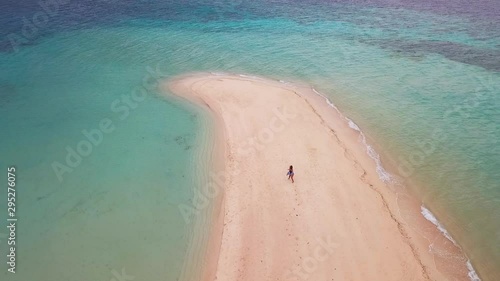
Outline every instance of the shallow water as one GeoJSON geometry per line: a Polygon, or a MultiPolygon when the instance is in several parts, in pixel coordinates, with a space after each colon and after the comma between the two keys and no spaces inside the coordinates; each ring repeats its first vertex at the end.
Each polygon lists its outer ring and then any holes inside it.
{"type": "MultiPolygon", "coordinates": [[[[204,137],[200,115],[180,102],[159,97],[154,81],[193,71],[214,71],[251,74],[286,80],[307,82],[326,95],[363,130],[371,144],[383,154],[382,160],[402,183],[415,189],[425,205],[463,248],[483,280],[500,280],[496,265],[500,264],[500,155],[500,44],[498,3],[481,2],[465,7],[458,2],[431,4],[402,1],[350,2],[342,3],[272,1],[264,5],[258,1],[214,2],[190,1],[115,2],[93,0],[61,3],[45,25],[37,29],[14,50],[9,34],[23,35],[23,17],[30,19],[43,9],[35,2],[3,2],[1,11],[2,37],[0,60],[0,124],[3,130],[0,146],[2,169],[15,164],[18,170],[19,266],[17,275],[5,274],[7,280],[111,280],[122,269],[141,280],[176,280],[182,273],[193,226],[185,221],[178,209],[179,204],[189,204],[202,176],[193,177],[193,167],[207,160],[196,158],[205,149],[199,139],[204,137]],[[102,140],[84,157],[59,179],[53,167],[54,161],[66,165],[67,147],[78,151],[78,144],[87,138],[81,131],[98,129],[102,120],[111,119],[114,131],[103,134],[102,140]],[[141,95],[145,93],[144,100],[137,102],[133,98],[141,95]]],[[[2,199],[0,215],[5,218],[6,202],[2,199]]],[[[7,245],[2,238],[0,249],[5,253],[7,245]]],[[[6,189],[1,189],[0,197],[6,198],[6,189]]],[[[1,173],[0,180],[6,182],[5,173],[1,173]]]]}

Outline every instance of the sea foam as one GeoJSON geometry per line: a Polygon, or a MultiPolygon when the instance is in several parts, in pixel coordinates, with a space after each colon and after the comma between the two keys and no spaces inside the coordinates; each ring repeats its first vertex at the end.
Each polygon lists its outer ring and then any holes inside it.
{"type": "MultiPolygon", "coordinates": [[[[455,245],[460,248],[460,247],[445,228],[437,219],[431,211],[423,206],[421,206],[421,214],[429,221],[436,226],[439,231],[448,239],[455,245]]],[[[471,281],[481,281],[480,277],[478,275],[472,265],[471,261],[469,260],[468,259],[466,265],[469,272],[468,271],[468,276],[471,281]]]]}
{"type": "Polygon", "coordinates": [[[424,217],[425,218],[437,227],[438,230],[449,240],[455,245],[458,246],[458,245],[441,223],[439,222],[432,212],[423,206],[421,206],[421,213],[424,217]]]}
{"type": "Polygon", "coordinates": [[[383,166],[379,155],[372,146],[367,143],[366,137],[358,125],[354,121],[349,118],[344,116],[331,100],[323,94],[318,91],[314,88],[312,88],[313,92],[320,96],[324,98],[326,103],[337,111],[348,123],[349,127],[358,132],[361,136],[362,142],[366,149],[367,154],[375,161],[376,165],[376,171],[378,175],[381,180],[387,183],[393,181],[394,178],[391,175],[383,166]]]}
{"type": "MultiPolygon", "coordinates": [[[[354,121],[349,118],[344,116],[336,106],[323,94],[316,90],[317,89],[312,88],[313,92],[320,96],[324,98],[326,103],[333,108],[342,116],[346,119],[350,128],[356,131],[360,134],[362,141],[366,149],[367,154],[375,161],[377,174],[379,175],[379,178],[385,182],[390,182],[394,179],[389,172],[385,170],[380,159],[380,156],[371,145],[368,144],[366,138],[364,134],[360,128],[354,121]]],[[[421,213],[425,218],[436,226],[441,233],[455,245],[458,247],[460,247],[444,227],[437,219],[432,213],[432,212],[423,206],[421,206],[421,213]]],[[[467,261],[468,276],[471,281],[481,281],[481,280],[471,264],[470,260],[467,261]]]]}
{"type": "Polygon", "coordinates": [[[472,265],[470,260],[468,260],[467,263],[467,267],[469,271],[468,275],[470,280],[473,281],[481,281],[480,277],[477,274],[472,265]]]}

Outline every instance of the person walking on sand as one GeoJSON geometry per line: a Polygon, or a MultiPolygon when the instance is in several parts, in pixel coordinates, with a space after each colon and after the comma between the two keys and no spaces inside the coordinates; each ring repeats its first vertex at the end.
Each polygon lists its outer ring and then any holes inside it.
{"type": "Polygon", "coordinates": [[[293,184],[294,182],[294,174],[293,167],[291,164],[288,170],[288,173],[287,173],[289,181],[291,178],[293,184]]]}

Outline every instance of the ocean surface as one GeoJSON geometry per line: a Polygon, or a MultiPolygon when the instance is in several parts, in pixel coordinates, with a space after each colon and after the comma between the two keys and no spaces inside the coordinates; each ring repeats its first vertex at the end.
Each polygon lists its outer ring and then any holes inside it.
{"type": "Polygon", "coordinates": [[[381,177],[398,183],[395,188],[412,190],[422,203],[421,214],[463,248],[469,260],[470,280],[500,281],[500,4],[493,0],[466,2],[458,0],[289,1],[283,0],[188,1],[72,0],[20,1],[2,0],[0,6],[0,172],[0,248],[1,280],[23,281],[82,280],[184,280],[195,279],[206,245],[210,222],[210,204],[195,215],[183,213],[180,206],[192,206],[197,189],[204,181],[211,158],[210,133],[203,113],[177,100],[165,98],[159,94],[158,81],[186,73],[202,71],[244,74],[308,83],[334,103],[352,122],[352,127],[363,131],[370,152],[379,163],[381,177]],[[17,274],[8,273],[6,264],[7,242],[7,166],[16,165],[17,187],[17,274]]]}

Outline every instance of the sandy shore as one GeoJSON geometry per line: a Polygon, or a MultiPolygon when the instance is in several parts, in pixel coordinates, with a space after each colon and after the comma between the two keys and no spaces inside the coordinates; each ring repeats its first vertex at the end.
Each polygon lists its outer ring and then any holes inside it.
{"type": "Polygon", "coordinates": [[[168,83],[169,90],[211,111],[223,135],[225,154],[223,217],[218,241],[212,241],[221,248],[211,254],[212,280],[234,281],[277,280],[406,280],[466,280],[466,269],[460,267],[452,278],[437,270],[435,259],[428,249],[428,242],[418,238],[404,222],[398,210],[397,200],[377,174],[375,164],[360,144],[359,133],[351,129],[340,115],[325,103],[324,99],[313,93],[310,88],[248,77],[221,75],[200,74],[180,78],[168,83]],[[295,165],[295,183],[290,182],[286,176],[288,165],[295,165]]]}

